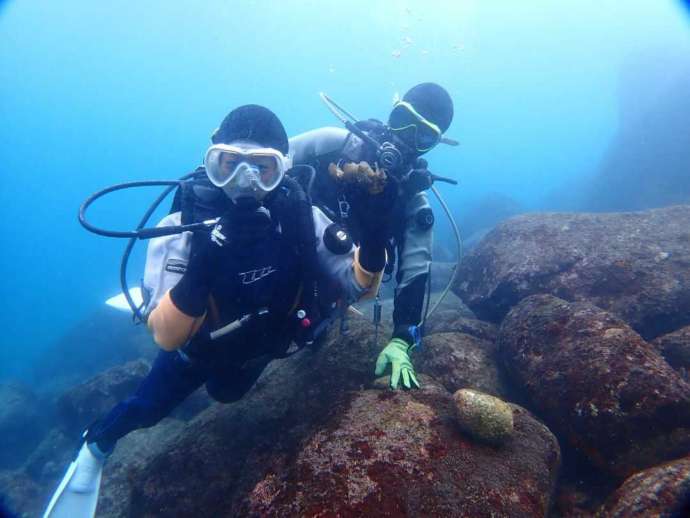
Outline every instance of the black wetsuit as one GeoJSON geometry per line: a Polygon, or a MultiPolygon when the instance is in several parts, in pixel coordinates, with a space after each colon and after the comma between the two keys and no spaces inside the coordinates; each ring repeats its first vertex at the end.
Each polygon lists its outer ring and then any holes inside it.
{"type": "Polygon", "coordinates": [[[251,387],[269,362],[286,350],[294,336],[295,322],[290,310],[294,307],[299,292],[301,277],[300,261],[295,249],[272,224],[270,228],[249,232],[241,239],[231,239],[223,247],[212,249],[211,236],[205,233],[195,238],[187,270],[169,294],[176,307],[189,316],[208,315],[200,330],[181,350],[172,352],[160,351],[148,375],[133,396],[117,404],[108,414],[89,429],[88,442],[96,442],[103,451],[110,451],[121,437],[136,429],[155,425],[196,389],[205,383],[209,394],[218,401],[229,402],[240,399],[251,387]],[[231,335],[215,340],[209,338],[210,331],[263,308],[270,310],[264,316],[256,317],[231,335]],[[215,303],[209,304],[209,295],[215,303]]]}
{"type": "MultiPolygon", "coordinates": [[[[431,212],[425,193],[421,192],[407,197],[402,196],[394,209],[393,224],[390,234],[389,262],[392,254],[397,254],[397,269],[393,319],[394,323],[393,336],[412,341],[408,331],[410,325],[418,325],[421,321],[429,266],[431,261],[432,233],[431,224],[424,224],[423,220],[433,222],[433,218],[418,218],[419,211],[431,212]]],[[[356,241],[362,224],[353,208],[347,188],[333,179],[328,170],[330,163],[338,164],[342,161],[374,161],[368,156],[357,157],[349,147],[348,140],[351,134],[343,128],[324,127],[290,138],[290,153],[294,164],[308,164],[315,168],[316,176],[311,194],[313,203],[321,208],[330,218],[347,227],[356,241]]]]}

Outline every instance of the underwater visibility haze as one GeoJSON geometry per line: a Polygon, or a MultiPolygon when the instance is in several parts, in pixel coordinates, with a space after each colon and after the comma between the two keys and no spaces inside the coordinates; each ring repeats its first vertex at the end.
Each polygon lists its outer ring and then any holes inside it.
{"type": "MultiPolygon", "coordinates": [[[[506,474],[522,465],[536,493],[519,498],[543,503],[527,510],[534,515],[605,505],[607,513],[622,503],[605,499],[631,475],[681,456],[674,442],[661,457],[641,445],[639,456],[597,440],[607,434],[619,443],[644,443],[644,434],[616,435],[627,423],[617,415],[604,425],[596,424],[597,405],[607,406],[601,393],[577,411],[588,416],[570,428],[545,394],[571,397],[545,381],[536,389],[529,377],[546,380],[575,353],[577,329],[617,324],[616,350],[655,364],[665,381],[631,387],[629,397],[647,403],[645,394],[658,389],[667,406],[639,414],[676,440],[690,429],[671,433],[670,416],[690,410],[688,378],[690,350],[660,342],[653,358],[647,343],[687,328],[690,311],[690,275],[682,260],[663,271],[670,262],[690,254],[690,236],[683,223],[690,200],[690,11],[685,1],[618,1],[341,0],[121,2],[0,0],[0,235],[4,237],[0,361],[0,384],[51,410],[32,410],[29,421],[43,423],[15,445],[16,455],[0,454],[0,490],[17,510],[28,500],[31,513],[43,508],[65,466],[39,446],[54,419],[61,419],[61,445],[78,434],[90,406],[103,413],[134,389],[147,367],[132,367],[104,382],[112,392],[105,402],[79,391],[80,384],[105,369],[141,357],[151,360],[155,346],[142,326],[133,327],[129,316],[105,305],[105,300],[120,293],[119,264],[125,241],[88,234],[77,222],[77,209],[89,194],[115,183],[179,178],[201,164],[213,133],[230,110],[247,103],[266,106],[280,118],[289,137],[323,126],[343,126],[320,101],[321,91],[361,119],[387,119],[395,98],[421,82],[439,83],[453,98],[455,116],[445,135],[459,146],[438,145],[425,156],[433,173],[455,179],[460,185],[436,184],[459,225],[467,254],[451,296],[457,304],[426,329],[439,356],[420,360],[423,385],[477,389],[520,405],[500,407],[533,442],[511,454],[506,474]],[[446,333],[451,311],[473,323],[453,328],[477,357],[500,348],[501,360],[482,359],[482,380],[467,380],[460,365],[452,382],[442,377],[438,358],[453,358],[446,333]],[[594,473],[588,490],[576,489],[575,476],[555,489],[561,451],[566,471],[585,463],[594,473]],[[559,358],[539,371],[535,359],[550,350],[545,337],[560,335],[559,358]],[[500,221],[523,212],[532,214],[490,234],[490,247],[479,244],[500,221]],[[626,219],[601,213],[669,208],[626,219]],[[555,315],[559,329],[543,324],[542,314],[555,315]],[[616,240],[607,256],[592,246],[616,240]],[[580,449],[566,447],[563,437],[575,437],[580,449]],[[643,300],[630,293],[639,287],[650,297],[643,300]],[[534,345],[530,352],[520,348],[525,339],[534,345]],[[547,423],[555,437],[528,412],[547,423]],[[647,263],[641,251],[654,251],[647,263]],[[599,278],[587,266],[605,271],[599,278]]],[[[319,440],[336,440],[323,430],[320,439],[290,431],[278,444],[297,458],[295,466],[273,464],[274,478],[261,471],[241,479],[224,506],[241,515],[317,515],[322,503],[289,494],[289,487],[307,486],[299,466],[319,467],[319,440]]],[[[88,218],[102,228],[132,230],[160,189],[146,188],[116,192],[94,203],[88,218]]],[[[377,420],[362,410],[377,399],[363,389],[343,414],[342,435],[351,438],[361,460],[377,457],[379,447],[357,437],[377,420]]],[[[456,260],[451,227],[435,199],[434,258],[440,265],[432,289],[440,291],[456,260]]],[[[447,420],[453,400],[464,410],[485,403],[466,393],[445,400],[424,391],[412,421],[427,419],[423,404],[447,420]]],[[[182,427],[210,403],[196,399],[171,420],[176,452],[195,443],[182,427]]],[[[388,512],[434,516],[449,515],[440,495],[429,489],[435,503],[428,509],[398,495],[388,512]]],[[[238,438],[233,454],[260,462],[251,432],[205,412],[238,438]]],[[[129,502],[110,502],[128,478],[120,471],[107,478],[105,511],[114,517],[131,511],[129,502]]],[[[385,486],[377,465],[354,466],[340,443],[331,450],[333,459],[385,486]]],[[[134,491],[143,513],[173,505],[147,487],[134,491]]],[[[293,416],[277,415],[281,426],[299,428],[298,417],[331,415],[307,401],[293,416]]],[[[176,462],[152,456],[151,472],[137,464],[132,480],[181,468],[176,462]]],[[[129,286],[141,283],[146,245],[139,242],[128,267],[129,286]]],[[[434,433],[410,432],[419,441],[455,437],[445,424],[429,424],[434,433]]],[[[278,408],[260,396],[235,403],[238,414],[265,402],[267,415],[278,408]]],[[[364,495],[357,504],[335,508],[369,516],[374,508],[364,495]]],[[[218,502],[198,488],[201,508],[210,514],[218,502]]],[[[270,375],[285,384],[291,375],[272,365],[270,375]]],[[[595,358],[602,340],[590,336],[585,343],[595,358]]],[[[503,494],[520,491],[521,483],[506,478],[503,494]]],[[[381,416],[392,419],[395,402],[384,400],[381,416]]],[[[196,473],[200,484],[216,475],[207,466],[196,473]]],[[[491,470],[491,456],[482,451],[475,462],[491,470]]],[[[354,335],[364,341],[370,326],[355,324],[354,335]]],[[[453,447],[439,446],[428,456],[452,454],[453,447]]],[[[518,516],[517,511],[498,506],[497,516],[518,516]]],[[[291,358],[285,361],[298,373],[307,368],[291,358]]],[[[231,460],[228,474],[241,471],[240,460],[231,460]]],[[[309,385],[295,384],[312,398],[319,399],[309,385]]],[[[154,222],[168,213],[169,201],[152,218],[154,222]]],[[[482,481],[473,486],[478,494],[492,489],[482,481]]],[[[409,466],[426,466],[427,458],[414,457],[409,466]]],[[[335,393],[327,379],[323,398],[335,393]]],[[[689,477],[690,465],[673,468],[689,477]]],[[[558,374],[571,382],[575,372],[558,374]]],[[[132,453],[122,463],[141,460],[132,453]]]]}

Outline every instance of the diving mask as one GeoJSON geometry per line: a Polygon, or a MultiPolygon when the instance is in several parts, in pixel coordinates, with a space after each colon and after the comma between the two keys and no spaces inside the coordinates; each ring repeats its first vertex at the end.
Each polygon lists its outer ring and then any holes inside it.
{"type": "Polygon", "coordinates": [[[411,104],[405,101],[399,101],[394,106],[389,118],[389,126],[392,131],[405,141],[419,153],[423,153],[428,151],[434,147],[441,141],[442,133],[440,128],[417,112],[411,104]]]}
{"type": "Polygon", "coordinates": [[[236,192],[254,193],[259,198],[276,188],[283,178],[286,171],[289,167],[289,159],[273,148],[261,148],[255,145],[219,144],[213,144],[206,152],[204,163],[209,180],[216,186],[225,190],[231,198],[235,198],[232,193],[236,192]]]}

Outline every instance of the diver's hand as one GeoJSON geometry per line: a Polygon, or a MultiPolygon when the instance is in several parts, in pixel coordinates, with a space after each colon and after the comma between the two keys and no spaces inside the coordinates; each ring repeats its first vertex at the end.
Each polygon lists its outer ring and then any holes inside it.
{"type": "Polygon", "coordinates": [[[426,160],[422,158],[418,158],[413,168],[409,173],[403,183],[403,188],[406,194],[410,197],[431,187],[433,183],[433,175],[428,169],[428,164],[426,160]]]}
{"type": "Polygon", "coordinates": [[[370,272],[379,272],[385,267],[386,259],[386,245],[392,234],[392,225],[395,202],[397,198],[397,185],[391,181],[387,181],[382,193],[372,194],[360,191],[351,197],[352,211],[359,224],[360,236],[360,262],[363,268],[370,272]]]}
{"type": "Polygon", "coordinates": [[[409,357],[409,351],[413,348],[408,343],[399,338],[393,338],[378,356],[376,363],[375,375],[380,376],[384,373],[388,364],[391,364],[392,371],[390,381],[390,385],[391,389],[397,389],[402,374],[402,386],[408,389],[421,387],[416,377],[414,369],[409,357]]]}

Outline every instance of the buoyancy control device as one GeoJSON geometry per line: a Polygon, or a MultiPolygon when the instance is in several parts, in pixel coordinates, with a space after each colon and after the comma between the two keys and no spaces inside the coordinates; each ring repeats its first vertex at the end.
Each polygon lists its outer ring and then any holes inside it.
{"type": "MultiPolygon", "coordinates": [[[[222,190],[212,185],[208,180],[203,166],[177,180],[129,182],[108,187],[91,195],[84,201],[79,210],[79,222],[89,231],[103,236],[129,239],[120,263],[120,282],[123,293],[137,321],[144,322],[156,301],[151,300],[151,290],[142,289],[143,303],[138,306],[131,297],[127,280],[127,266],[132,251],[137,241],[166,236],[183,235],[194,232],[210,232],[231,202],[222,190]],[[116,231],[99,228],[87,221],[86,216],[87,209],[96,200],[114,191],[151,186],[165,186],[164,190],[152,203],[134,230],[128,231],[116,231]],[[151,216],[172,191],[175,192],[169,216],[157,227],[146,227],[151,216]]],[[[318,307],[318,289],[316,240],[309,193],[314,177],[313,167],[304,165],[292,167],[281,183],[265,200],[265,204],[278,223],[288,242],[292,243],[301,262],[302,288],[299,301],[294,312],[297,323],[297,345],[309,345],[314,339],[314,331],[324,309],[318,307]]],[[[161,276],[177,273],[175,280],[159,279],[150,283],[169,288],[184,270],[191,239],[183,240],[168,240],[178,248],[174,252],[179,258],[179,270],[166,268],[173,263],[169,261],[154,274],[161,276]]],[[[153,295],[160,299],[163,289],[153,295]]]]}

